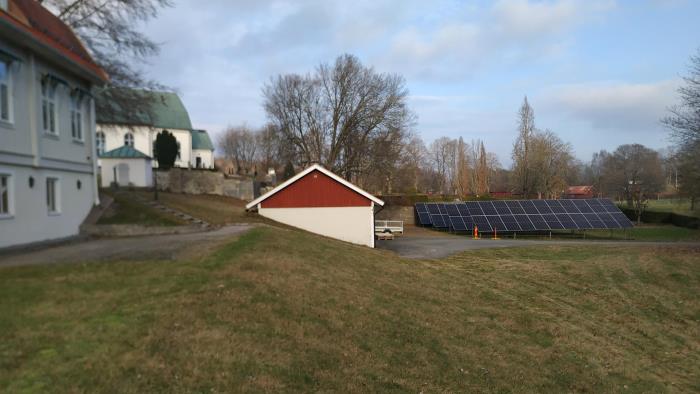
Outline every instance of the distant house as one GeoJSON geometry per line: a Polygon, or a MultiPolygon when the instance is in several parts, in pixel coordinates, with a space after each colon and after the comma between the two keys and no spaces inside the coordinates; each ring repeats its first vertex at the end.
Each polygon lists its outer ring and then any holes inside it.
{"type": "Polygon", "coordinates": [[[99,202],[96,182],[95,125],[93,87],[103,85],[109,78],[96,63],[71,29],[35,0],[0,0],[0,247],[4,247],[72,236],[78,233],[79,227],[93,206],[99,202]]]}
{"type": "Polygon", "coordinates": [[[569,186],[564,194],[563,198],[570,199],[580,199],[595,198],[595,191],[593,186],[587,185],[581,186],[569,186]]]}
{"type": "Polygon", "coordinates": [[[260,215],[285,224],[329,237],[374,248],[374,220],[375,210],[384,205],[384,202],[321,166],[316,164],[301,172],[248,204],[245,209],[257,210],[260,215]]]}
{"type": "MultiPolygon", "coordinates": [[[[175,167],[214,169],[213,153],[214,148],[206,130],[193,130],[189,115],[181,100],[175,93],[138,90],[132,93],[143,95],[152,103],[152,117],[142,113],[134,115],[124,115],[124,111],[116,110],[97,114],[97,132],[96,137],[98,154],[113,150],[123,146],[129,146],[150,157],[154,157],[153,148],[157,134],[166,129],[175,136],[180,150],[175,162],[175,167]]],[[[157,167],[157,160],[152,160],[152,165],[157,167]]],[[[103,96],[97,95],[99,101],[103,96]]]]}

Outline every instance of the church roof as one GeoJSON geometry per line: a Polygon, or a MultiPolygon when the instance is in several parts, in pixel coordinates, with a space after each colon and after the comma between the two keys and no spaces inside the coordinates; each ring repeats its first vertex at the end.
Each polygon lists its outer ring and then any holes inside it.
{"type": "MultiPolygon", "coordinates": [[[[120,111],[118,107],[111,111],[104,111],[104,113],[97,113],[97,123],[102,124],[119,124],[137,126],[147,126],[162,129],[172,129],[191,130],[192,126],[188,112],[177,94],[170,92],[164,92],[145,90],[134,90],[135,95],[142,95],[152,103],[152,116],[143,112],[136,113],[129,118],[126,117],[125,111],[120,111]]],[[[97,101],[102,99],[101,105],[117,106],[118,104],[113,100],[102,98],[103,94],[99,90],[96,97],[97,101]]]]}

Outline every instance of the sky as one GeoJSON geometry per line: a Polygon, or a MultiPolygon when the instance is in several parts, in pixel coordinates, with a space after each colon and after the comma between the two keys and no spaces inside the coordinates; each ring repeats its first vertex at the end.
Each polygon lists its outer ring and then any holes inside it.
{"type": "Polygon", "coordinates": [[[196,128],[205,128],[215,136],[228,125],[262,126],[268,120],[262,106],[262,87],[274,76],[291,73],[310,74],[320,63],[331,63],[340,54],[351,53],[376,71],[403,75],[409,90],[408,104],[418,118],[414,128],[427,144],[440,137],[482,139],[488,150],[496,153],[504,167],[511,164],[510,154],[517,131],[517,111],[526,95],[534,110],[536,127],[551,130],[571,144],[577,158],[586,161],[600,149],[612,150],[624,143],[640,143],[656,149],[672,144],[659,120],[677,100],[676,90],[687,70],[690,56],[700,49],[700,1],[689,0],[413,1],[334,1],[176,0],[172,7],[163,10],[143,27],[143,32],[161,45],[161,54],[142,67],[149,76],[179,93],[196,128]]]}

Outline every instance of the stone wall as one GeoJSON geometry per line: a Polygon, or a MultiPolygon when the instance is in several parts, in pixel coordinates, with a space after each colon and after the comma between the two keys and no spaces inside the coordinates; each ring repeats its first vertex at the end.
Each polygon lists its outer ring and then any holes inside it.
{"type": "Polygon", "coordinates": [[[157,178],[157,185],[159,190],[176,193],[195,194],[211,194],[228,196],[248,201],[254,199],[254,194],[253,179],[242,177],[226,177],[223,173],[216,171],[174,168],[167,171],[153,171],[157,178]]]}
{"type": "Polygon", "coordinates": [[[400,220],[404,222],[404,225],[414,225],[415,221],[414,208],[411,206],[404,206],[390,205],[386,204],[384,208],[375,215],[375,220],[400,220]]]}

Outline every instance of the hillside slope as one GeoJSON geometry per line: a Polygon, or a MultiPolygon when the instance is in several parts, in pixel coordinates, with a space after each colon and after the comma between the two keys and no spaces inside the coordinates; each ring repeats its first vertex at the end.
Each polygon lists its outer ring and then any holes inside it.
{"type": "Polygon", "coordinates": [[[700,300],[700,258],[697,250],[558,247],[487,250],[466,253],[440,261],[405,261],[387,252],[358,247],[297,231],[258,227],[209,256],[185,262],[123,262],[0,269],[0,391],[109,391],[113,392],[340,391],[458,392],[477,391],[612,392],[700,391],[700,300]]]}

